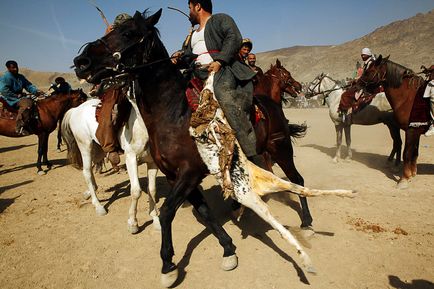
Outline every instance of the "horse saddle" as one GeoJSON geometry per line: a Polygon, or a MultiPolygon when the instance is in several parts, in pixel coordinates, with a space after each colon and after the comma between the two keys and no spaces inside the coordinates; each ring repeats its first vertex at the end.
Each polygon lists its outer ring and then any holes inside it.
{"type": "Polygon", "coordinates": [[[110,117],[113,124],[116,128],[122,127],[128,120],[130,112],[132,106],[126,98],[126,92],[121,90],[123,88],[114,88],[116,89],[106,91],[101,95],[101,99],[100,103],[96,106],[95,115],[96,120],[99,124],[102,119],[106,119],[110,117]],[[109,105],[111,107],[105,107],[109,105]]]}
{"type": "Polygon", "coordinates": [[[409,122],[409,126],[412,127],[428,126],[431,120],[430,111],[430,98],[424,98],[423,96],[428,83],[429,82],[425,82],[424,84],[420,86],[415,97],[410,115],[409,122]]]}
{"type": "MultiPolygon", "coordinates": [[[[204,81],[196,77],[193,77],[189,82],[186,89],[186,92],[185,92],[188,104],[192,112],[196,111],[199,105],[200,99],[200,95],[204,85],[204,81]]],[[[258,123],[261,119],[265,119],[264,115],[260,109],[256,104],[254,104],[251,109],[251,114],[250,118],[252,122],[254,125],[258,123]]]]}
{"type": "Polygon", "coordinates": [[[356,113],[360,111],[372,102],[372,99],[379,93],[383,91],[382,86],[372,92],[368,92],[364,90],[360,90],[358,87],[354,86],[346,90],[342,93],[341,98],[339,105],[339,111],[346,112],[351,109],[352,113],[356,113]]]}
{"type": "Polygon", "coordinates": [[[8,105],[6,101],[2,98],[0,96],[0,118],[15,120],[17,116],[18,109],[15,108],[8,105]]]}

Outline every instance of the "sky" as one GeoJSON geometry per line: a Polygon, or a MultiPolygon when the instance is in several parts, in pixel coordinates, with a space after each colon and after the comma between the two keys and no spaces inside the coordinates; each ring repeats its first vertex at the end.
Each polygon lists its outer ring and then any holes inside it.
{"type": "MultiPolygon", "coordinates": [[[[0,0],[0,62],[2,66],[9,59],[17,60],[19,66],[41,71],[71,72],[72,61],[82,44],[95,40],[104,34],[105,24],[93,4],[97,5],[104,13],[109,21],[113,21],[116,15],[123,12],[133,14],[136,10],[142,11],[148,8],[152,13],[163,7],[163,13],[157,26],[160,31],[161,37],[169,53],[179,49],[188,31],[190,24],[185,16],[166,7],[170,6],[178,8],[188,13],[188,0],[175,0],[169,1],[157,0],[0,0]]],[[[361,37],[380,27],[397,20],[405,19],[434,9],[434,0],[316,0],[213,0],[213,13],[226,13],[234,18],[243,36],[253,40],[253,53],[262,52],[299,45],[338,45],[361,37]]]]}

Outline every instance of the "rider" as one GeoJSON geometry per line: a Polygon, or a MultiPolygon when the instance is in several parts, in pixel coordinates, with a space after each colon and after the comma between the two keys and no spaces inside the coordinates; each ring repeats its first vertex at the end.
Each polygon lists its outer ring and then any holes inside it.
{"type": "Polygon", "coordinates": [[[253,53],[249,53],[247,59],[248,65],[253,71],[257,72],[258,77],[259,76],[263,75],[263,73],[262,69],[258,66],[256,66],[256,55],[253,53]]]}
{"type": "Polygon", "coordinates": [[[61,78],[60,76],[55,78],[55,83],[51,84],[50,89],[53,89],[53,93],[55,94],[62,93],[70,93],[71,89],[71,87],[69,83],[62,77],[61,78]]]}
{"type": "Polygon", "coordinates": [[[36,96],[37,96],[45,93],[40,90],[38,90],[36,86],[31,83],[24,75],[18,73],[19,71],[17,62],[13,60],[6,61],[7,72],[0,78],[0,97],[5,100],[7,104],[11,107],[18,109],[16,124],[16,133],[22,136],[25,136],[30,134],[25,128],[25,127],[30,119],[30,108],[32,107],[33,103],[32,99],[23,92],[23,89],[36,96]]]}
{"type": "Polygon", "coordinates": [[[247,58],[249,53],[251,52],[253,45],[250,39],[248,38],[244,38],[242,41],[242,43],[238,53],[239,57],[242,62],[246,63],[247,58]]]}
{"type": "MultiPolygon", "coordinates": [[[[108,153],[108,158],[112,166],[114,171],[119,171],[119,167],[120,159],[119,155],[120,149],[120,145],[117,138],[117,130],[113,122],[116,117],[115,112],[118,110],[115,107],[119,102],[123,94],[121,92],[121,88],[117,88],[111,89],[108,92],[101,95],[101,106],[99,122],[96,132],[96,136],[104,152],[108,153]]],[[[127,20],[132,18],[128,13],[121,13],[115,17],[113,24],[108,26],[105,32],[107,34],[127,20]]],[[[99,85],[94,88],[92,94],[98,94],[100,87],[99,85]]]]}
{"type": "MultiPolygon", "coordinates": [[[[343,116],[350,114],[352,110],[352,105],[363,96],[364,91],[357,86],[353,86],[343,92],[339,105],[338,110],[343,116]]],[[[376,59],[374,55],[368,47],[361,49],[361,57],[363,61],[363,70],[358,72],[358,77],[360,77],[363,73],[370,65],[376,59]]]]}
{"type": "Polygon", "coordinates": [[[430,98],[430,107],[431,111],[430,112],[432,120],[431,119],[432,122],[428,130],[425,134],[425,136],[430,136],[434,135],[434,65],[430,65],[432,66],[427,70],[428,76],[428,83],[424,93],[424,98],[430,98]]]}
{"type": "Polygon", "coordinates": [[[186,66],[190,63],[180,63],[187,58],[181,55],[189,56],[193,54],[197,56],[194,62],[195,67],[194,76],[205,80],[210,72],[215,72],[214,87],[216,97],[230,125],[235,132],[241,147],[249,160],[259,166],[264,167],[264,160],[256,151],[256,139],[255,132],[249,118],[253,100],[253,89],[252,78],[256,75],[246,64],[238,59],[237,55],[242,43],[242,38],[239,30],[233,19],[225,14],[212,14],[212,0],[189,0],[190,20],[193,26],[198,24],[199,26],[187,40],[184,46],[184,51],[178,51],[173,54],[173,63],[186,66]]]}

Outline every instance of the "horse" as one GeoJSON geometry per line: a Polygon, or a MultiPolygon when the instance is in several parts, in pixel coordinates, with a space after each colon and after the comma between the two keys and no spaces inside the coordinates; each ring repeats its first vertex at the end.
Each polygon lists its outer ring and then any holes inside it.
{"type": "Polygon", "coordinates": [[[384,93],[380,93],[375,96],[370,104],[366,106],[356,113],[352,113],[351,118],[343,119],[338,112],[338,108],[341,98],[344,89],[333,78],[326,74],[321,73],[308,85],[306,97],[310,98],[315,95],[324,94],[324,101],[329,108],[329,116],[335,126],[337,143],[336,148],[336,152],[332,162],[338,163],[341,159],[341,149],[343,133],[344,130],[347,148],[347,152],[345,160],[352,160],[351,139],[351,124],[362,125],[374,125],[380,123],[386,124],[393,141],[393,147],[387,160],[391,163],[396,155],[394,165],[396,169],[401,164],[401,154],[402,142],[400,132],[400,127],[394,118],[392,108],[385,97],[384,93]]]}
{"type": "MultiPolygon", "coordinates": [[[[95,41],[87,44],[80,55],[74,58],[75,72],[78,78],[85,79],[91,83],[99,83],[102,79],[127,74],[133,88],[139,110],[148,130],[151,153],[158,167],[165,175],[172,188],[160,209],[160,218],[162,238],[160,254],[163,264],[161,271],[162,286],[171,287],[177,279],[178,273],[177,266],[171,261],[174,254],[171,225],[177,210],[185,200],[189,201],[203,219],[205,224],[217,238],[223,250],[222,270],[233,270],[238,264],[235,248],[230,237],[213,216],[198,187],[201,181],[209,172],[189,131],[191,114],[185,94],[186,83],[181,73],[172,63],[166,49],[160,39],[155,26],[161,15],[162,9],[145,19],[138,10],[132,19],[127,20],[110,33],[95,41]]],[[[277,178],[271,173],[256,167],[247,161],[238,147],[234,163],[245,165],[232,170],[230,175],[239,174],[233,181],[244,186],[234,186],[235,198],[239,203],[251,209],[281,234],[284,239],[297,248],[298,253],[309,273],[313,271],[309,257],[292,234],[271,215],[268,208],[258,195],[258,189],[264,195],[272,192],[272,184],[260,182],[264,179],[276,181],[274,191],[289,191],[304,196],[330,194],[337,194],[337,191],[320,192],[311,190],[277,178]],[[263,175],[254,174],[250,176],[255,170],[263,175]],[[253,178],[251,183],[246,183],[249,178],[253,178]],[[277,183],[283,186],[278,188],[277,183]]],[[[210,155],[208,161],[216,162],[216,155],[210,155]]],[[[353,193],[345,190],[344,194],[353,193]]],[[[269,99],[272,104],[277,105],[269,99]]],[[[274,148],[274,144],[269,145],[274,148]]]]}
{"type": "Polygon", "coordinates": [[[405,143],[403,157],[404,165],[402,175],[398,182],[397,187],[401,189],[409,188],[409,180],[417,174],[417,161],[419,146],[420,135],[428,129],[430,120],[428,103],[424,104],[422,97],[426,84],[423,78],[419,76],[411,70],[401,65],[389,60],[389,56],[384,58],[380,55],[364,72],[357,82],[357,84],[369,91],[376,89],[381,85],[384,89],[385,94],[393,110],[394,116],[401,129],[405,130],[405,143]],[[412,111],[413,109],[417,109],[413,115],[412,111]]]}
{"type": "MultiPolygon", "coordinates": [[[[71,164],[78,169],[82,169],[84,178],[88,188],[83,194],[85,199],[91,198],[97,214],[101,216],[107,214],[106,209],[101,204],[96,194],[97,186],[92,168],[92,162],[97,163],[103,161],[105,154],[99,144],[99,142],[95,135],[98,124],[95,116],[96,108],[101,102],[99,99],[90,99],[79,106],[70,110],[66,113],[62,122],[62,136],[67,146],[68,152],[68,159],[71,164]]],[[[130,187],[131,203],[129,211],[128,227],[129,233],[136,234],[139,230],[137,219],[137,204],[142,192],[138,176],[138,161],[147,163],[147,167],[149,202],[149,213],[153,220],[153,224],[155,229],[159,230],[160,226],[158,216],[156,189],[156,178],[158,170],[149,152],[149,138],[147,130],[140,116],[136,103],[128,98],[133,107],[126,123],[120,130],[118,134],[119,143],[125,154],[125,160],[130,181],[130,187]]]]}
{"type": "Polygon", "coordinates": [[[284,100],[282,97],[282,93],[285,92],[293,97],[297,97],[298,93],[300,93],[302,87],[301,84],[292,77],[290,72],[282,66],[281,62],[276,58],[276,65],[270,65],[270,69],[260,76],[258,76],[258,81],[255,87],[254,91],[254,95],[265,95],[270,97],[273,101],[281,106],[284,100]]]}
{"type": "MultiPolygon", "coordinates": [[[[82,103],[87,99],[87,95],[80,89],[78,90],[73,90],[69,93],[62,93],[36,101],[31,115],[35,115],[28,122],[29,132],[38,136],[38,144],[37,173],[39,175],[43,175],[47,173],[42,169],[42,164],[50,170],[52,166],[47,157],[49,135],[57,126],[58,121],[65,113],[69,109],[77,106],[82,103]]],[[[7,114],[7,118],[4,113],[0,115],[0,135],[11,137],[23,137],[15,132],[16,122],[16,111],[11,114],[7,114]]]]}

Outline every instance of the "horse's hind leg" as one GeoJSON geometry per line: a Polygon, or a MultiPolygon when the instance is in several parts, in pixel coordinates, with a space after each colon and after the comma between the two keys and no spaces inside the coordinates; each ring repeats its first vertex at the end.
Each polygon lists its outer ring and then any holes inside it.
{"type": "Polygon", "coordinates": [[[131,202],[129,211],[128,228],[129,232],[133,234],[137,233],[139,229],[137,219],[137,209],[138,201],[141,195],[142,190],[141,189],[138,177],[138,171],[136,154],[131,152],[126,152],[126,164],[128,173],[130,180],[130,188],[131,202]]]}
{"type": "Polygon", "coordinates": [[[222,270],[228,271],[233,269],[237,267],[238,263],[237,257],[235,253],[235,247],[232,242],[231,238],[220,224],[216,220],[212,214],[202,195],[200,191],[196,187],[192,192],[187,198],[189,202],[193,205],[196,210],[200,215],[205,223],[208,229],[210,229],[214,236],[218,238],[220,245],[224,248],[223,260],[221,266],[222,270]]]}
{"type": "Polygon", "coordinates": [[[345,159],[346,160],[348,161],[352,159],[351,139],[351,125],[345,125],[344,128],[345,137],[346,141],[347,149],[347,155],[345,159]]]}
{"type": "Polygon", "coordinates": [[[316,272],[311,263],[310,257],[308,255],[303,249],[299,243],[291,233],[281,224],[272,216],[267,206],[261,199],[261,198],[251,191],[246,192],[248,193],[236,193],[236,197],[238,202],[254,211],[256,214],[269,224],[281,234],[281,236],[296,248],[299,255],[302,260],[303,264],[307,269],[308,272],[312,273],[316,272]]]}
{"type": "MultiPolygon", "coordinates": [[[[294,183],[299,185],[304,186],[304,179],[297,170],[294,163],[293,156],[293,149],[291,141],[288,139],[283,139],[282,141],[276,142],[269,148],[269,150],[273,158],[281,168],[290,181],[294,183]]],[[[304,197],[300,197],[301,211],[300,217],[302,222],[301,227],[303,228],[307,228],[312,226],[313,219],[309,210],[307,199],[304,197]]]]}
{"type": "Polygon", "coordinates": [[[37,168],[37,174],[40,175],[44,175],[47,173],[42,169],[42,165],[46,160],[46,156],[45,149],[47,145],[48,139],[46,133],[42,133],[38,135],[38,149],[37,168]]]}
{"type": "Polygon", "coordinates": [[[341,154],[342,136],[343,124],[339,124],[341,125],[335,125],[336,135],[336,148],[335,157],[333,158],[333,162],[338,163],[341,158],[341,154]]]}
{"type": "Polygon", "coordinates": [[[107,212],[98,199],[96,193],[97,187],[93,173],[92,168],[92,164],[90,152],[91,150],[89,147],[89,151],[84,152],[84,150],[80,149],[82,153],[83,167],[83,175],[85,179],[86,183],[88,187],[88,192],[87,190],[84,194],[85,199],[86,198],[90,197],[88,196],[90,195],[92,199],[92,204],[94,205],[97,215],[98,215],[102,216],[107,214],[107,212]]]}
{"type": "Polygon", "coordinates": [[[62,120],[61,118],[58,122],[57,137],[57,152],[61,152],[62,137],[61,134],[61,124],[62,120]]]}
{"type": "Polygon", "coordinates": [[[147,165],[148,186],[149,202],[149,213],[153,220],[153,225],[154,229],[161,231],[161,227],[159,217],[159,210],[157,204],[158,202],[156,188],[156,181],[158,170],[157,166],[152,162],[148,162],[147,165]]]}

